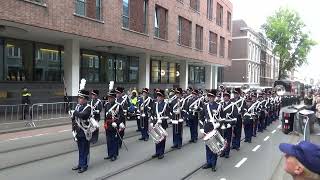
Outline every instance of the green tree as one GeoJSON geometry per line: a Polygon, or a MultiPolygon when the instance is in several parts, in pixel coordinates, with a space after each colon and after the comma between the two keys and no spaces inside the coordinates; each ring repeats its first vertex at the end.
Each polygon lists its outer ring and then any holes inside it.
{"type": "Polygon", "coordinates": [[[268,17],[266,23],[261,27],[265,32],[267,36],[275,45],[273,52],[280,58],[279,65],[279,80],[286,77],[288,72],[302,65],[307,62],[307,57],[312,47],[317,43],[309,37],[308,32],[305,32],[305,28],[306,26],[296,11],[286,8],[281,8],[276,11],[274,15],[268,17]]]}

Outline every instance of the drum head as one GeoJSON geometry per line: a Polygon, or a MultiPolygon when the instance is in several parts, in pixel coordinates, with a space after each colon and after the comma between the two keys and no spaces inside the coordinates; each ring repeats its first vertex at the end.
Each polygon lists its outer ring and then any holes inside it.
{"type": "Polygon", "coordinates": [[[202,139],[205,141],[207,141],[208,140],[216,134],[216,130],[211,131],[210,133],[206,134],[204,138],[202,139]]]}

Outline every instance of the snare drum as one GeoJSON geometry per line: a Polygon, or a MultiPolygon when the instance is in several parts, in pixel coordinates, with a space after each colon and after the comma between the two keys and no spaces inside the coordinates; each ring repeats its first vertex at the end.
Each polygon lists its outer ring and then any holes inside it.
{"type": "Polygon", "coordinates": [[[209,148],[212,152],[219,155],[225,148],[226,142],[219,132],[216,130],[214,130],[207,134],[206,134],[204,138],[202,139],[206,142],[205,143],[209,148]]]}

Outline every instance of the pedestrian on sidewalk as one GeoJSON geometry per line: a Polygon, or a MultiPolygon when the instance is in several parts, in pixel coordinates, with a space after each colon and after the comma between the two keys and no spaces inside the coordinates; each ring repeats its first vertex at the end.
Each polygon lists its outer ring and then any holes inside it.
{"type": "Polygon", "coordinates": [[[286,157],[285,163],[284,170],[292,176],[293,180],[320,180],[320,146],[317,145],[306,141],[301,141],[300,143],[296,145],[284,143],[279,144],[279,148],[284,154],[285,152],[285,159],[286,157]]]}
{"type": "Polygon", "coordinates": [[[320,92],[318,92],[315,98],[315,112],[317,120],[317,121],[319,124],[320,126],[320,92]]]}

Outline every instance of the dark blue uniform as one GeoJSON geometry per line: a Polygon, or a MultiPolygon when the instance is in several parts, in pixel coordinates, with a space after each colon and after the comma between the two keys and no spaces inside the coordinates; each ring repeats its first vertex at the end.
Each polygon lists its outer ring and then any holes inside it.
{"type": "MultiPolygon", "coordinates": [[[[116,99],[116,102],[120,104],[121,104],[123,112],[123,116],[120,117],[124,118],[120,121],[123,122],[124,125],[126,125],[126,112],[124,112],[128,109],[128,105],[129,103],[128,98],[124,99],[123,96],[121,97],[116,99]]],[[[119,142],[119,148],[123,147],[122,146],[122,142],[121,140],[122,138],[123,140],[123,138],[125,134],[125,129],[121,129],[123,130],[119,131],[119,134],[121,138],[120,140],[120,138],[118,138],[119,142]]]]}
{"type": "MultiPolygon", "coordinates": [[[[161,117],[169,117],[170,115],[170,109],[169,105],[165,102],[163,101],[158,102],[154,103],[152,110],[152,113],[153,117],[157,117],[157,110],[158,112],[158,113],[162,113],[161,117]],[[155,109],[158,108],[158,110],[155,109]]],[[[164,140],[157,144],[156,145],[156,152],[154,156],[158,157],[159,158],[163,158],[164,152],[165,151],[166,137],[164,140]]],[[[167,129],[168,127],[167,119],[162,119],[160,123],[163,129],[167,129]]],[[[154,124],[156,124],[158,120],[157,118],[154,118],[152,122],[154,124]]]]}
{"type": "MultiPolygon", "coordinates": [[[[220,116],[223,119],[231,120],[232,119],[236,119],[238,116],[238,111],[236,106],[235,105],[231,105],[230,108],[229,108],[224,111],[224,108],[231,104],[231,101],[227,101],[229,102],[223,102],[221,103],[220,116]],[[229,118],[228,116],[227,118],[227,114],[230,114],[229,118]]],[[[220,156],[228,158],[229,157],[231,141],[232,139],[232,126],[231,128],[227,128],[227,124],[234,125],[235,125],[236,121],[233,122],[235,123],[226,122],[224,123],[226,128],[227,129],[220,129],[222,135],[225,139],[227,142],[226,147],[223,152],[222,152],[220,156]]]]}
{"type": "Polygon", "coordinates": [[[198,97],[192,97],[189,99],[189,103],[188,105],[189,109],[188,114],[189,126],[190,130],[191,138],[189,142],[197,142],[198,136],[198,130],[199,118],[201,111],[200,109],[202,108],[203,104],[201,101],[197,104],[198,108],[199,109],[195,109],[191,106],[196,105],[194,104],[198,99],[198,97]]]}
{"type": "MultiPolygon", "coordinates": [[[[90,153],[90,144],[89,140],[87,140],[83,130],[79,127],[77,123],[74,123],[75,125],[76,136],[78,149],[79,151],[79,155],[78,168],[85,169],[87,169],[89,161],[90,153]]],[[[73,114],[72,121],[76,121],[80,123],[78,124],[85,123],[86,125],[90,124],[88,122],[89,117],[90,119],[91,112],[91,108],[88,104],[84,104],[82,105],[78,104],[75,109],[74,113],[73,114]]]]}
{"type": "Polygon", "coordinates": [[[257,111],[260,111],[259,114],[258,131],[259,132],[264,132],[262,131],[266,129],[266,122],[265,124],[266,118],[266,100],[262,100],[262,102],[261,100],[258,108],[260,109],[257,111]]]}
{"type": "Polygon", "coordinates": [[[176,99],[172,101],[170,106],[172,115],[171,117],[172,121],[173,139],[173,144],[172,148],[179,148],[179,150],[182,146],[183,134],[183,125],[184,119],[183,121],[184,114],[183,107],[183,103],[181,99],[182,98],[176,98],[176,99]],[[177,111],[174,110],[177,109],[181,109],[177,111]]]}
{"type": "MultiPolygon", "coordinates": [[[[100,99],[92,99],[90,102],[91,110],[92,110],[91,114],[98,123],[100,120],[100,114],[102,110],[103,107],[102,102],[100,99]]],[[[93,132],[91,142],[92,143],[94,144],[95,143],[98,141],[99,132],[99,128],[97,128],[97,130],[93,132]]]]}
{"type": "MultiPolygon", "coordinates": [[[[233,128],[233,133],[234,135],[232,139],[232,149],[239,149],[240,147],[241,138],[242,130],[242,119],[241,112],[243,112],[243,105],[244,101],[242,101],[241,105],[240,103],[241,108],[237,110],[239,110],[240,111],[237,116],[237,120],[235,126],[233,128]]],[[[235,98],[230,101],[235,102],[237,101],[241,98],[239,97],[240,98],[235,98]]]]}
{"type": "Polygon", "coordinates": [[[140,116],[139,114],[140,121],[139,121],[141,129],[141,136],[140,140],[142,140],[147,141],[149,138],[148,130],[149,126],[149,119],[151,115],[151,110],[153,102],[153,101],[150,96],[149,98],[148,95],[145,99],[144,101],[143,98],[139,98],[139,108],[140,116]]]}
{"type": "MultiPolygon", "coordinates": [[[[207,106],[209,106],[209,108],[212,114],[212,110],[218,110],[219,104],[215,102],[211,102],[213,103],[209,103],[204,106],[203,115],[201,119],[202,121],[202,123],[200,123],[200,129],[203,129],[205,134],[207,134],[214,130],[214,127],[213,122],[210,121],[210,117],[207,106]]],[[[218,156],[217,154],[212,152],[208,146],[206,146],[206,168],[213,168],[215,171],[215,169],[217,162],[218,156]]]]}
{"type": "Polygon", "coordinates": [[[251,106],[246,105],[244,109],[245,113],[244,114],[243,121],[244,127],[245,141],[243,142],[246,142],[251,143],[253,134],[253,130],[254,126],[253,128],[254,121],[253,123],[254,119],[254,111],[253,104],[249,105],[251,106]],[[249,112],[249,108],[251,108],[250,110],[249,112]]]}
{"type": "Polygon", "coordinates": [[[105,104],[105,113],[106,111],[105,119],[104,128],[105,126],[107,145],[107,152],[108,156],[107,159],[111,158],[111,160],[115,160],[117,157],[119,153],[119,136],[118,138],[119,128],[120,124],[123,123],[124,117],[123,110],[121,105],[117,104],[113,110],[115,113],[114,119],[110,110],[115,104],[115,102],[111,103],[110,104],[109,102],[105,104]],[[114,122],[118,125],[115,127],[113,127],[112,124],[114,122]]]}

